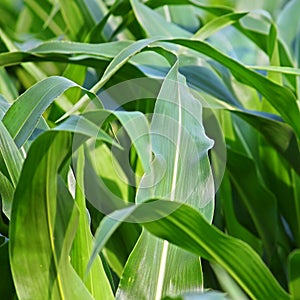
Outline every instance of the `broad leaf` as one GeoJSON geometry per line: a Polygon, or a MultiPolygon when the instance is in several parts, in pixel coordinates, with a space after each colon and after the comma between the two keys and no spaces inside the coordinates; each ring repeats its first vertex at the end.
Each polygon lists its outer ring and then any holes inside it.
{"type": "MultiPolygon", "coordinates": [[[[240,285],[252,299],[290,299],[289,295],[285,292],[275,279],[272,274],[256,253],[245,243],[239,240],[226,235],[208,223],[201,214],[186,205],[167,201],[163,204],[160,200],[156,205],[154,204],[152,212],[153,214],[152,218],[157,220],[152,222],[143,223],[147,230],[154,234],[186,249],[209,260],[217,263],[225,269],[240,285]],[[168,213],[173,209],[173,213],[168,213]],[[162,217],[160,220],[159,215],[162,217]]],[[[141,207],[139,209],[145,214],[145,209],[151,214],[148,208],[141,207]]],[[[137,210],[137,216],[140,214],[137,210]]]]}
{"type": "Polygon", "coordinates": [[[299,109],[297,105],[295,96],[288,89],[277,84],[269,80],[263,76],[248,69],[238,62],[220,52],[208,44],[203,42],[180,39],[173,40],[169,40],[169,42],[175,43],[189,48],[195,50],[212,58],[219,62],[230,69],[237,80],[254,88],[264,96],[270,103],[282,116],[282,118],[294,128],[299,139],[300,137],[300,124],[298,121],[300,117],[299,109]]]}
{"type": "MultiPolygon", "coordinates": [[[[178,67],[176,63],[168,74],[163,84],[156,103],[150,130],[151,134],[152,150],[155,156],[150,172],[146,172],[140,183],[136,201],[140,203],[150,198],[159,197],[172,200],[176,199],[191,204],[203,213],[211,221],[213,205],[213,184],[208,161],[207,152],[213,143],[206,136],[201,121],[202,109],[200,103],[189,94],[183,78],[178,74],[178,67]]],[[[164,296],[169,295],[175,296],[188,291],[198,291],[202,289],[202,272],[199,258],[171,245],[167,242],[152,237],[147,232],[143,232],[126,265],[121,279],[117,296],[121,299],[140,298],[159,299],[164,296]]]]}
{"type": "Polygon", "coordinates": [[[19,299],[92,299],[92,297],[70,264],[69,253],[78,223],[78,211],[73,200],[61,193],[63,182],[58,176],[58,170],[69,152],[71,145],[70,135],[66,133],[47,132],[34,142],[29,152],[15,193],[10,226],[10,259],[13,277],[19,299]]]}
{"type": "MultiPolygon", "coordinates": [[[[157,200],[143,203],[134,207],[116,211],[106,218],[101,230],[102,234],[102,238],[107,239],[112,233],[120,222],[126,221],[142,223],[146,229],[157,236],[183,248],[223,267],[244,290],[252,299],[290,299],[289,295],[282,288],[256,252],[246,243],[225,234],[207,222],[202,214],[189,206],[175,201],[157,200]]],[[[133,275],[136,269],[131,269],[133,275]]],[[[144,289],[148,288],[144,285],[144,289]]]]}
{"type": "Polygon", "coordinates": [[[96,95],[82,88],[75,83],[63,77],[54,76],[46,79],[38,83],[19,96],[4,116],[3,121],[18,146],[22,146],[33,131],[45,110],[58,96],[71,87],[80,87],[88,96],[92,100],[97,99],[96,95]]]}

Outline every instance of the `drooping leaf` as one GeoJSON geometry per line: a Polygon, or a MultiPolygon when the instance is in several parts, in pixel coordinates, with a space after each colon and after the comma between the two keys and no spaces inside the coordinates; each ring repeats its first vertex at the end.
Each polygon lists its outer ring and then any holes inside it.
{"type": "MultiPolygon", "coordinates": [[[[3,124],[5,125],[19,147],[27,140],[33,131],[41,117],[42,114],[53,101],[66,90],[72,87],[79,87],[86,93],[91,100],[97,99],[96,95],[79,86],[75,83],[63,77],[53,76],[41,81],[29,89],[19,97],[9,109],[3,119],[3,124]]],[[[99,103],[101,105],[100,100],[99,103]]]]}
{"type": "Polygon", "coordinates": [[[146,229],[157,236],[183,248],[223,267],[251,298],[258,299],[278,298],[285,299],[290,299],[289,296],[278,283],[256,252],[246,243],[225,234],[207,222],[202,214],[189,206],[178,202],[162,200],[156,200],[143,203],[134,207],[114,212],[111,216],[107,216],[107,221],[106,230],[102,231],[103,235],[102,238],[109,238],[113,231],[112,227],[123,221],[142,223],[146,229]]]}
{"type": "Polygon", "coordinates": [[[54,128],[53,129],[53,130],[58,131],[69,131],[79,135],[84,135],[88,137],[92,137],[98,139],[96,140],[101,140],[114,145],[117,147],[120,147],[106,132],[83,115],[79,116],[71,115],[67,120],[63,122],[59,125],[54,128]]]}
{"type": "Polygon", "coordinates": [[[298,121],[300,116],[300,112],[296,102],[296,99],[290,90],[275,83],[269,80],[263,76],[248,69],[238,62],[223,54],[208,44],[200,41],[196,41],[180,39],[173,40],[169,40],[169,42],[175,43],[189,48],[195,50],[212,58],[219,62],[230,69],[238,80],[243,83],[253,87],[265,97],[270,103],[281,115],[284,120],[293,127],[298,137],[300,138],[300,126],[298,121]]]}
{"type": "MultiPolygon", "coordinates": [[[[91,89],[91,91],[97,93],[108,81],[116,72],[120,70],[120,68],[124,66],[130,59],[132,57],[143,50],[145,48],[152,43],[158,40],[160,38],[150,38],[148,39],[140,40],[132,44],[125,48],[117,55],[113,59],[106,68],[104,73],[101,78],[91,89]]],[[[79,109],[83,105],[88,101],[88,96],[83,96],[74,106],[72,110],[68,111],[61,119],[65,118],[73,113],[79,109]]]]}
{"type": "MultiPolygon", "coordinates": [[[[226,235],[207,223],[203,216],[198,212],[186,205],[167,201],[163,201],[166,203],[159,203],[153,207],[153,214],[152,218],[157,220],[155,221],[142,224],[152,233],[186,249],[209,260],[217,263],[225,269],[241,286],[251,298],[258,299],[266,299],[273,298],[290,299],[289,295],[282,289],[269,270],[256,253],[245,243],[239,240],[226,235]],[[158,214],[162,217],[160,220],[158,214]]],[[[144,213],[146,208],[150,215],[149,209],[141,206],[139,209],[144,213]]]]}
{"type": "Polygon", "coordinates": [[[244,17],[248,13],[229,13],[213,19],[209,22],[207,23],[196,32],[193,37],[195,39],[204,40],[211,36],[214,33],[236,22],[240,19],[244,17]]]}
{"type": "Polygon", "coordinates": [[[183,37],[188,38],[192,36],[192,34],[171,22],[167,22],[163,17],[137,0],[130,0],[131,4],[136,17],[138,21],[146,32],[148,37],[158,36],[163,37],[183,37]]]}
{"type": "Polygon", "coordinates": [[[111,58],[115,56],[126,47],[133,43],[129,41],[121,41],[106,43],[96,44],[82,43],[66,41],[52,41],[50,42],[45,42],[32,49],[28,51],[29,53],[46,54],[70,54],[74,55],[75,54],[80,55],[78,54],[85,55],[95,55],[104,57],[111,58]]]}

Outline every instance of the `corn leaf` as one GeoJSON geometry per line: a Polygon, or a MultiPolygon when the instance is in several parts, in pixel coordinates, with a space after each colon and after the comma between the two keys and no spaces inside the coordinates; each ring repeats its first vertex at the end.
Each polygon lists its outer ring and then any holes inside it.
{"type": "Polygon", "coordinates": [[[299,272],[300,262],[300,251],[298,250],[296,250],[290,254],[289,257],[289,285],[290,291],[292,295],[293,299],[295,299],[299,298],[300,294],[300,276],[299,272]]]}
{"type": "MultiPolygon", "coordinates": [[[[201,214],[194,209],[186,205],[167,201],[164,203],[159,203],[153,207],[153,217],[157,221],[143,223],[147,230],[159,237],[167,240],[209,260],[217,263],[225,269],[241,286],[252,299],[269,299],[271,298],[290,299],[289,295],[285,292],[275,279],[272,274],[256,253],[245,243],[239,240],[226,235],[208,223],[201,214]],[[158,219],[159,214],[162,218],[158,219]]],[[[145,213],[145,207],[140,207],[142,213],[145,213]]],[[[139,215],[138,210],[135,214],[139,215]]]]}
{"type": "Polygon", "coordinates": [[[69,152],[71,145],[70,134],[61,132],[47,132],[34,142],[30,150],[23,167],[21,176],[15,193],[10,226],[10,259],[14,281],[19,299],[92,299],[92,297],[70,264],[69,257],[70,248],[78,225],[78,211],[73,200],[61,193],[63,182],[58,176],[59,168],[69,152]]]}
{"type": "Polygon", "coordinates": [[[7,129],[2,122],[1,120],[0,123],[0,152],[3,158],[11,180],[13,185],[16,186],[20,175],[23,162],[24,159],[20,151],[17,147],[15,143],[7,129]]]}
{"type": "MultiPolygon", "coordinates": [[[[153,153],[155,157],[151,172],[146,172],[140,183],[136,201],[140,203],[150,198],[161,197],[172,201],[176,199],[194,206],[204,214],[207,219],[211,220],[213,206],[212,202],[213,192],[210,169],[207,157],[207,152],[212,143],[205,135],[201,121],[201,105],[187,92],[184,80],[178,74],[178,67],[176,63],[168,74],[163,84],[157,100],[150,128],[153,153]],[[163,173],[164,177],[158,177],[163,173]]],[[[198,291],[202,289],[202,272],[199,258],[171,245],[167,242],[155,239],[146,232],[143,232],[126,265],[121,279],[117,295],[119,299],[139,298],[150,297],[150,299],[158,299],[167,295],[175,296],[185,292],[198,291]]]]}
{"type": "MultiPolygon", "coordinates": [[[[79,85],[63,77],[55,76],[45,79],[33,86],[17,98],[13,105],[12,104],[3,118],[3,124],[5,125],[19,147],[22,146],[29,137],[38,123],[43,113],[46,109],[58,96],[71,87],[80,87],[79,85]]],[[[97,99],[96,95],[90,92],[85,89],[81,88],[88,96],[92,100],[97,99]]]]}
{"type": "Polygon", "coordinates": [[[78,207],[80,215],[79,214],[78,228],[73,242],[72,249],[70,254],[72,266],[73,266],[77,273],[83,281],[88,289],[95,299],[114,299],[113,295],[99,256],[98,256],[93,265],[93,267],[87,276],[85,276],[85,272],[92,248],[93,237],[89,227],[89,221],[87,215],[86,205],[85,201],[84,182],[83,173],[84,175],[84,154],[82,146],[78,149],[78,153],[76,169],[76,192],[75,201],[78,207]]]}
{"type": "Polygon", "coordinates": [[[131,4],[136,17],[138,21],[142,26],[146,32],[149,37],[153,36],[168,37],[183,37],[188,38],[192,36],[192,34],[171,22],[167,22],[163,17],[137,0],[130,0],[131,4]]]}

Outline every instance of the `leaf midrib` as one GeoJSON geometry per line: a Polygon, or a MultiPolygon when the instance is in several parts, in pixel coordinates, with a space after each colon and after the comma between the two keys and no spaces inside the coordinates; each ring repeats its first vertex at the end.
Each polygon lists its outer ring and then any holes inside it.
{"type": "MultiPolygon", "coordinates": [[[[182,132],[181,128],[182,120],[181,99],[180,92],[180,88],[178,84],[178,82],[176,82],[177,86],[178,100],[178,129],[176,141],[176,150],[174,164],[172,180],[170,201],[174,201],[175,199],[175,192],[178,173],[179,155],[179,147],[181,140],[181,136],[182,132]]],[[[169,246],[169,242],[165,240],[164,240],[163,244],[163,248],[161,258],[159,269],[158,280],[158,282],[156,290],[155,300],[160,300],[162,296],[166,266],[167,257],[169,246]]],[[[173,68],[177,67],[177,62],[173,67],[173,68]]]]}

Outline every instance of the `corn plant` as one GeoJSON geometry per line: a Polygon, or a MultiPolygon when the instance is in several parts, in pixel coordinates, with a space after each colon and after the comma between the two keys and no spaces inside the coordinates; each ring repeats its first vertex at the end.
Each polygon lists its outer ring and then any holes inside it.
{"type": "Polygon", "coordinates": [[[300,137],[299,84],[299,18],[300,2],[296,0],[259,1],[178,0],[116,1],[84,0],[65,1],[55,0],[2,0],[0,6],[0,192],[1,199],[0,236],[0,299],[154,299],[300,299],[300,164],[299,141],[300,137]]]}

